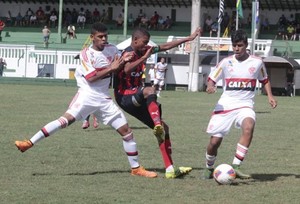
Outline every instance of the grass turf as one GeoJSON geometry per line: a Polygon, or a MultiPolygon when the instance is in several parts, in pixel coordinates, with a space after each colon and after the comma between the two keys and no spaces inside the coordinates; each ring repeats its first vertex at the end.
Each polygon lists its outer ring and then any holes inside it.
{"type": "MultiPolygon", "coordinates": [[[[153,179],[131,176],[128,162],[123,150],[121,140],[117,133],[109,127],[101,125],[98,129],[90,128],[86,130],[81,130],[81,122],[76,123],[37,144],[25,153],[20,153],[14,145],[14,140],[28,139],[44,125],[60,116],[67,108],[69,103],[76,91],[76,86],[57,86],[0,84],[1,104],[0,102],[1,133],[0,142],[1,146],[0,191],[1,203],[152,203],[189,203],[298,203],[300,171],[300,154],[298,117],[300,97],[277,97],[279,107],[273,110],[269,106],[265,95],[257,95],[256,102],[257,124],[252,145],[242,167],[245,172],[252,174],[254,179],[245,181],[237,180],[231,186],[220,186],[212,180],[200,180],[205,166],[205,151],[208,140],[205,130],[213,107],[220,95],[220,91],[213,95],[177,91],[163,91],[159,100],[163,106],[163,116],[170,127],[175,165],[192,166],[194,170],[188,175],[181,179],[165,179],[163,164],[157,144],[151,130],[127,114],[129,123],[133,130],[138,146],[141,164],[147,168],[158,172],[159,178],[153,179]]],[[[232,162],[240,130],[232,129],[230,135],[226,137],[220,149],[216,164],[232,162]]]]}

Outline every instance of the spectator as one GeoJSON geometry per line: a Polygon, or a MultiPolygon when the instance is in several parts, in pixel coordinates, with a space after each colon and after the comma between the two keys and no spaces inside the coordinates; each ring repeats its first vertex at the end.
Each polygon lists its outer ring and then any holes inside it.
{"type": "Polygon", "coordinates": [[[148,28],[149,20],[145,14],[141,19],[140,22],[139,27],[143,27],[148,28]]]}
{"type": "Polygon", "coordinates": [[[54,28],[57,27],[57,15],[56,17],[55,13],[52,13],[49,19],[49,26],[54,28]]]}
{"type": "Polygon", "coordinates": [[[34,13],[32,16],[31,14],[30,21],[30,25],[32,26],[33,25],[37,25],[38,24],[38,20],[36,15],[34,13]]]}
{"type": "Polygon", "coordinates": [[[151,28],[156,29],[157,29],[158,22],[159,16],[157,13],[157,11],[155,11],[153,15],[150,19],[148,29],[153,29],[151,28]]]}
{"type": "Polygon", "coordinates": [[[0,18],[0,37],[1,39],[1,34],[5,26],[4,20],[3,22],[0,18]]]}
{"type": "Polygon", "coordinates": [[[130,27],[134,27],[134,20],[133,15],[131,12],[128,18],[128,26],[130,27]]]}
{"type": "Polygon", "coordinates": [[[286,35],[286,30],[284,25],[280,25],[278,28],[277,34],[276,35],[274,39],[275,40],[277,40],[278,37],[281,37],[283,41],[284,40],[288,40],[287,33],[286,35]]]}
{"type": "Polygon", "coordinates": [[[270,28],[270,25],[268,17],[267,19],[266,17],[262,23],[262,30],[268,30],[269,32],[270,28]]]}
{"type": "Polygon", "coordinates": [[[93,22],[94,23],[100,21],[100,13],[96,7],[93,12],[92,18],[93,22]]]}
{"type": "Polygon", "coordinates": [[[292,40],[292,37],[295,33],[295,29],[293,25],[291,24],[289,24],[286,30],[287,30],[287,40],[290,39],[292,40]]]}
{"type": "Polygon", "coordinates": [[[78,24],[78,19],[79,15],[75,8],[74,7],[71,14],[72,18],[72,22],[74,25],[77,21],[78,24]]]}
{"type": "Polygon", "coordinates": [[[116,27],[118,28],[119,27],[123,27],[124,20],[122,14],[119,14],[117,18],[116,19],[116,27]]]}
{"type": "Polygon", "coordinates": [[[172,20],[168,17],[170,16],[167,16],[164,22],[164,29],[170,29],[172,25],[172,20]]]}
{"type": "Polygon", "coordinates": [[[32,8],[28,8],[28,9],[25,14],[26,15],[30,16],[29,17],[29,18],[35,13],[30,9],[32,8]]]}
{"type": "Polygon", "coordinates": [[[23,18],[23,25],[26,26],[30,25],[30,16],[26,13],[23,18]]]}
{"type": "Polygon", "coordinates": [[[19,12],[17,16],[16,15],[15,26],[23,26],[23,17],[20,12],[19,12]]]}
{"type": "Polygon", "coordinates": [[[217,36],[218,30],[218,22],[217,21],[213,22],[213,24],[211,26],[210,33],[210,37],[213,37],[213,35],[217,36]]]}
{"type": "Polygon", "coordinates": [[[36,11],[36,15],[38,22],[40,22],[44,20],[44,16],[45,14],[42,8],[43,7],[38,7],[40,8],[36,11]]]}
{"type": "Polygon", "coordinates": [[[159,16],[158,22],[158,26],[157,26],[159,30],[163,30],[164,28],[164,22],[165,22],[163,18],[161,17],[163,16],[159,16]]]}
{"type": "Polygon", "coordinates": [[[85,25],[86,19],[84,15],[80,14],[77,19],[77,23],[79,27],[79,28],[84,29],[85,25]]]}
{"type": "Polygon", "coordinates": [[[5,70],[7,65],[7,64],[3,58],[0,58],[0,77],[4,76],[3,75],[4,68],[5,70]]]}
{"type": "Polygon", "coordinates": [[[72,39],[76,38],[77,40],[77,37],[75,31],[75,26],[70,24],[67,29],[66,37],[70,38],[68,39],[72,39]]]}
{"type": "Polygon", "coordinates": [[[298,38],[299,41],[300,33],[300,24],[297,24],[296,29],[295,27],[295,32],[291,39],[291,40],[295,40],[294,41],[298,38]]]}
{"type": "Polygon", "coordinates": [[[86,9],[85,14],[86,19],[86,23],[92,24],[93,23],[92,19],[92,15],[90,11],[88,10],[90,9],[86,9]]]}
{"type": "Polygon", "coordinates": [[[44,29],[42,31],[44,43],[44,47],[47,48],[48,48],[49,40],[51,31],[49,30],[47,26],[44,26],[44,29]]]}
{"type": "Polygon", "coordinates": [[[211,16],[208,16],[205,21],[204,27],[204,31],[205,31],[209,32],[212,24],[213,23],[213,19],[212,21],[211,16]]]}
{"type": "Polygon", "coordinates": [[[287,25],[287,21],[285,16],[284,15],[283,13],[282,16],[279,18],[278,23],[279,26],[286,26],[287,25]]]}

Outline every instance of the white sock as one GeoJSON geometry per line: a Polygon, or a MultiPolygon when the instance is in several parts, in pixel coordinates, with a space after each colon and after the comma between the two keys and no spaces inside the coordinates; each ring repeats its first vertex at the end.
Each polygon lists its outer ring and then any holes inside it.
{"type": "Polygon", "coordinates": [[[206,151],[206,168],[210,169],[214,168],[214,162],[215,164],[216,156],[214,155],[208,155],[206,151]]]}
{"type": "Polygon", "coordinates": [[[138,160],[138,156],[137,145],[133,137],[133,133],[132,132],[127,135],[122,137],[123,141],[123,147],[127,155],[129,163],[130,163],[131,168],[136,168],[140,166],[138,160]]]}
{"type": "Polygon", "coordinates": [[[238,165],[240,165],[244,159],[248,151],[248,148],[238,143],[237,146],[236,152],[233,162],[233,164],[238,165]]]}
{"type": "Polygon", "coordinates": [[[46,125],[31,138],[30,141],[34,144],[38,142],[46,137],[47,137],[53,134],[60,129],[67,127],[68,123],[68,120],[66,118],[62,117],[60,117],[60,118],[56,120],[51,122],[46,125]]]}

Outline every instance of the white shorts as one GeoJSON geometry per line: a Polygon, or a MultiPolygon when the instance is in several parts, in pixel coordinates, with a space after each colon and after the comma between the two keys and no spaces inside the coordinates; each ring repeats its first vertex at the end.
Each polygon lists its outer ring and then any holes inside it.
{"type": "Polygon", "coordinates": [[[215,114],[213,114],[209,122],[206,132],[211,136],[219,137],[223,137],[228,134],[233,123],[235,122],[235,126],[236,128],[240,128],[244,119],[249,117],[253,119],[254,121],[256,120],[256,116],[254,110],[250,108],[241,108],[237,109],[226,112],[215,114]]]}
{"type": "Polygon", "coordinates": [[[82,120],[83,120],[89,115],[93,113],[96,118],[102,123],[106,125],[110,125],[112,127],[117,130],[118,129],[127,123],[126,117],[116,104],[114,102],[111,98],[105,98],[97,99],[97,103],[95,103],[96,99],[92,97],[88,94],[83,92],[77,92],[69,106],[67,113],[71,114],[77,121],[82,120]]]}
{"type": "Polygon", "coordinates": [[[154,79],[154,85],[156,85],[163,86],[164,84],[164,79],[154,79]]]}

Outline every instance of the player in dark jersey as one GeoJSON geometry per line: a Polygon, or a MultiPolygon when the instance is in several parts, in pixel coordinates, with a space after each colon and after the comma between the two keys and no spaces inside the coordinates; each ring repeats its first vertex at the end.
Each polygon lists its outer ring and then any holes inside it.
{"type": "Polygon", "coordinates": [[[161,118],[161,112],[162,114],[161,106],[157,101],[156,91],[154,87],[143,87],[142,83],[143,65],[149,56],[154,53],[161,51],[165,51],[175,47],[183,43],[194,40],[201,32],[201,28],[197,28],[196,31],[189,36],[173,41],[162,44],[155,47],[151,47],[147,45],[150,39],[150,35],[148,31],[142,28],[137,28],[132,34],[132,41],[130,46],[125,49],[124,53],[133,52],[134,56],[114,78],[114,91],[116,100],[118,104],[122,109],[142,122],[152,129],[157,139],[166,169],[166,178],[176,178],[185,174],[191,171],[192,167],[184,167],[174,168],[171,156],[171,144],[169,134],[169,127],[161,118]]]}

